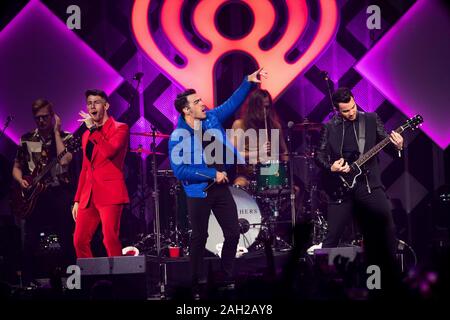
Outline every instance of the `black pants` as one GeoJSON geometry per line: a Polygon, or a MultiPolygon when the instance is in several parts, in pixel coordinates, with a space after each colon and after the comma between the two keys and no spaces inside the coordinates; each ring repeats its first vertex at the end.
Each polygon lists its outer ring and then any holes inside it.
{"type": "Polygon", "coordinates": [[[369,193],[365,183],[358,182],[354,189],[348,194],[341,203],[330,201],[328,205],[328,232],[323,244],[324,248],[337,246],[346,226],[352,219],[353,214],[361,229],[364,246],[369,264],[377,264],[384,263],[394,257],[396,245],[395,228],[392,216],[389,202],[384,191],[381,187],[375,188],[369,193]]]}
{"type": "Polygon", "coordinates": [[[212,210],[224,234],[224,241],[221,258],[223,272],[224,271],[230,278],[233,274],[234,262],[240,234],[238,219],[237,208],[228,186],[223,184],[212,186],[208,191],[207,198],[195,198],[187,197],[188,212],[192,229],[190,257],[192,272],[192,277],[194,284],[204,280],[203,270],[203,266],[205,247],[208,236],[208,229],[209,217],[212,210]]]}
{"type": "Polygon", "coordinates": [[[74,222],[72,217],[70,205],[72,197],[70,191],[67,187],[51,187],[46,190],[39,196],[35,208],[25,222],[24,249],[23,266],[27,278],[46,277],[53,268],[58,266],[64,268],[68,265],[75,263],[75,254],[73,246],[73,238],[74,222]],[[39,242],[44,238],[40,234],[48,236],[52,234],[57,235],[60,248],[55,250],[50,249],[42,252],[43,245],[39,242]]]}

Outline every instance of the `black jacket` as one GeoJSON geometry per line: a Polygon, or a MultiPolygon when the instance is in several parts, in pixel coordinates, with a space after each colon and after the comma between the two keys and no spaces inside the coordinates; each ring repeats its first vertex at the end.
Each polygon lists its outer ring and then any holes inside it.
{"type": "MultiPolygon", "coordinates": [[[[319,148],[315,155],[316,162],[323,170],[323,188],[329,194],[335,193],[342,185],[336,173],[332,173],[330,169],[333,162],[343,157],[342,152],[344,133],[343,117],[335,115],[330,121],[326,123],[322,129],[320,139],[319,148]]],[[[366,113],[358,112],[358,117],[365,117],[365,140],[364,153],[369,150],[388,135],[385,130],[384,125],[376,113],[366,113]]],[[[371,189],[382,186],[380,175],[380,171],[378,163],[378,157],[375,156],[363,165],[363,170],[364,174],[358,177],[358,181],[370,186],[371,189]]],[[[384,150],[393,154],[397,154],[394,146],[390,143],[384,150]]],[[[355,130],[359,139],[359,125],[355,124],[355,130]]]]}

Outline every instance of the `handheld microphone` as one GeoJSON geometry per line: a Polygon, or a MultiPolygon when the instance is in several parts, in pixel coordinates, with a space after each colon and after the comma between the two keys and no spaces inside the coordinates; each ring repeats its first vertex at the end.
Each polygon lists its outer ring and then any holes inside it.
{"type": "MultiPolygon", "coordinates": [[[[216,184],[216,179],[215,179],[207,185],[204,189],[204,193],[205,192],[212,187],[212,186],[216,184]]],[[[226,171],[222,171],[222,173],[223,173],[225,177],[227,177],[227,173],[226,171]]]]}

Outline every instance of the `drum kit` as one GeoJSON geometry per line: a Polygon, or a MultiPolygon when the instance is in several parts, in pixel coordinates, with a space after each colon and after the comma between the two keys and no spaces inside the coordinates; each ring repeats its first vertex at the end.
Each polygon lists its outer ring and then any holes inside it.
{"type": "MultiPolygon", "coordinates": [[[[262,250],[268,242],[275,250],[286,251],[291,249],[293,242],[288,240],[282,233],[289,234],[289,226],[294,227],[296,217],[299,211],[309,210],[313,214],[315,242],[320,241],[326,231],[326,223],[320,211],[314,207],[315,200],[310,197],[316,197],[317,185],[307,185],[309,198],[304,205],[296,205],[295,200],[299,193],[298,187],[294,186],[293,179],[293,162],[297,159],[306,159],[307,166],[313,168],[314,147],[308,137],[308,150],[303,154],[292,153],[291,137],[292,133],[304,133],[304,137],[321,130],[322,124],[306,121],[292,125],[288,131],[288,148],[290,152],[285,154],[291,161],[272,160],[266,163],[260,163],[253,165],[237,165],[236,176],[244,175],[248,183],[244,185],[235,184],[229,187],[238,210],[238,217],[241,234],[237,252],[237,257],[248,251],[262,250]],[[285,212],[290,210],[290,216],[285,212]]],[[[155,150],[156,138],[168,139],[170,135],[157,132],[153,127],[151,132],[132,132],[131,135],[149,137],[153,139],[150,149],[146,149],[141,145],[130,152],[153,156],[152,160],[154,211],[154,224],[153,233],[147,234],[141,234],[134,246],[141,252],[156,256],[167,255],[169,246],[177,246],[182,248],[181,253],[185,255],[189,254],[190,231],[189,222],[185,227],[180,227],[179,220],[179,211],[186,208],[186,204],[180,204],[179,199],[186,199],[180,184],[174,176],[172,170],[157,170],[156,163],[156,156],[166,155],[155,150]],[[161,230],[159,186],[159,179],[164,186],[169,186],[169,192],[172,198],[168,230],[161,230]]],[[[206,247],[212,254],[219,255],[224,238],[220,227],[213,213],[209,219],[208,236],[206,247]]],[[[164,210],[168,206],[164,202],[164,210]]]]}

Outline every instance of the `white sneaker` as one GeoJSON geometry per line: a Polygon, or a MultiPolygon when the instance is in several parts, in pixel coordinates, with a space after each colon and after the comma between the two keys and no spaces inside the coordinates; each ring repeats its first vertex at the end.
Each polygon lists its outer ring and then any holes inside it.
{"type": "Polygon", "coordinates": [[[315,250],[317,249],[321,249],[322,247],[322,243],[318,243],[320,244],[316,244],[307,249],[307,253],[310,255],[313,255],[315,250]]]}

